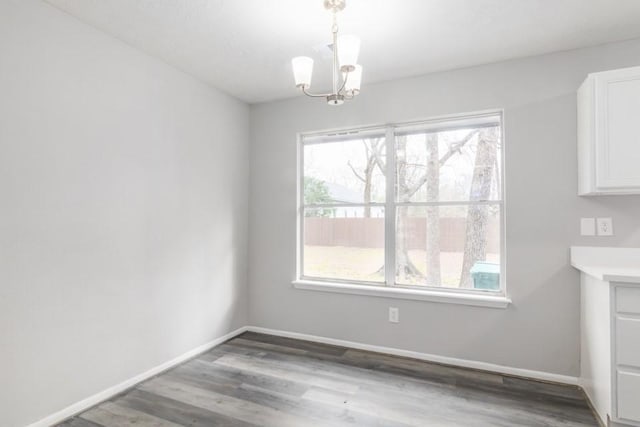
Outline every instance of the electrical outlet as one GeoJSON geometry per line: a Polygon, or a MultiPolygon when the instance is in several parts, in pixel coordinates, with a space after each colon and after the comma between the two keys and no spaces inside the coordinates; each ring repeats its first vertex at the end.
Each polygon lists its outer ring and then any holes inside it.
{"type": "Polygon", "coordinates": [[[613,227],[612,218],[597,218],[596,222],[597,224],[597,232],[598,236],[613,236],[613,227]]]}
{"type": "Polygon", "coordinates": [[[596,223],[595,218],[581,218],[580,223],[580,232],[582,236],[595,236],[596,234],[596,223]]]}
{"type": "Polygon", "coordinates": [[[389,322],[394,323],[399,323],[399,309],[396,307],[389,307],[389,322]]]}

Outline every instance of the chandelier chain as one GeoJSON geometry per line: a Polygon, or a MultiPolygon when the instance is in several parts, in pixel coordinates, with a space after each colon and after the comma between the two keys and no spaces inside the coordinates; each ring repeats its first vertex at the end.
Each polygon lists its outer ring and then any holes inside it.
{"type": "Polygon", "coordinates": [[[337,44],[338,35],[337,12],[335,8],[333,10],[333,24],[332,28],[333,44],[332,49],[333,47],[333,93],[338,94],[338,48],[338,42],[337,44]]]}

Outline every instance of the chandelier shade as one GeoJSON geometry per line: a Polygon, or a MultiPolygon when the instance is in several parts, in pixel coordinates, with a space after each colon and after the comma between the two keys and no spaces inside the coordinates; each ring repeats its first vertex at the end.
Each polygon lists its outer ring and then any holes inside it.
{"type": "Polygon", "coordinates": [[[312,58],[303,56],[299,56],[292,59],[292,65],[296,87],[301,88],[306,88],[310,87],[313,69],[314,60],[312,58]]]}
{"type": "Polygon", "coordinates": [[[340,35],[338,38],[338,61],[340,65],[340,69],[343,71],[353,71],[354,67],[356,66],[360,48],[360,40],[357,36],[351,35],[340,35]]]}

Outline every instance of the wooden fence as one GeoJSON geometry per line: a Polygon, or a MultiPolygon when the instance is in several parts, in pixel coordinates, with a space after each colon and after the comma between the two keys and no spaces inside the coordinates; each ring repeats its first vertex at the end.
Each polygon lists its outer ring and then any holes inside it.
{"type": "MultiPolygon", "coordinates": [[[[307,217],[305,221],[305,244],[315,246],[342,246],[368,248],[384,248],[384,218],[341,218],[307,217]]],[[[441,252],[460,252],[464,250],[466,230],[466,218],[440,218],[440,238],[441,252]]],[[[409,250],[426,250],[426,222],[424,218],[408,218],[408,225],[407,229],[409,250]]],[[[498,253],[500,245],[500,229],[498,221],[494,219],[487,223],[487,251],[491,253],[498,253]]]]}

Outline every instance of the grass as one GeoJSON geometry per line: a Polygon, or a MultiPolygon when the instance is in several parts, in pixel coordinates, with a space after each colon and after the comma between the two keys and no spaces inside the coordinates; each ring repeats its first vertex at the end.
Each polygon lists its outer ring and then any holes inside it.
{"type": "MultiPolygon", "coordinates": [[[[384,279],[384,248],[358,248],[339,246],[304,246],[304,275],[311,277],[317,277],[378,282],[382,283],[384,279]]],[[[441,281],[442,286],[455,288],[459,287],[459,282],[463,261],[463,252],[442,252],[440,257],[441,281]]],[[[426,251],[422,250],[412,250],[408,252],[410,259],[422,275],[426,275],[427,268],[426,251]]],[[[486,261],[499,263],[499,254],[487,254],[486,261]]],[[[401,284],[410,285],[425,284],[417,278],[401,284]]]]}

